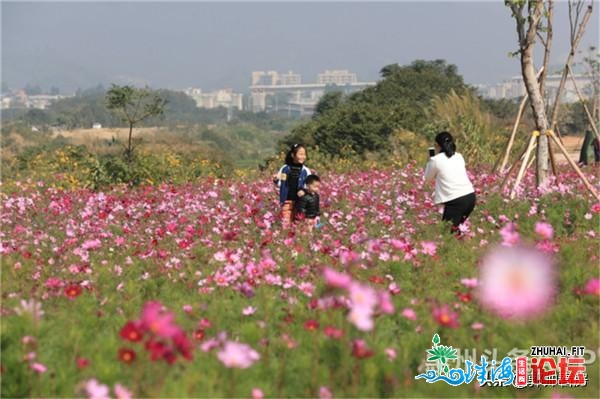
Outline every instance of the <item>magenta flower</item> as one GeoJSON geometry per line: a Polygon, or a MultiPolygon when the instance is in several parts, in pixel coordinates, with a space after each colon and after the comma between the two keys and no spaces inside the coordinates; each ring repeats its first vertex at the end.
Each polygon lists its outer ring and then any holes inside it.
{"type": "Polygon", "coordinates": [[[552,240],[554,231],[552,226],[548,223],[542,222],[537,222],[535,225],[535,232],[542,238],[546,240],[552,240]]]}
{"type": "Polygon", "coordinates": [[[515,318],[519,319],[533,317],[544,311],[553,301],[556,291],[555,273],[552,259],[546,254],[532,248],[518,247],[498,247],[485,257],[481,265],[478,292],[478,299],[482,306],[504,318],[515,318]]]}
{"type": "Polygon", "coordinates": [[[583,291],[586,294],[591,295],[600,296],[600,279],[598,278],[591,278],[587,283],[583,291]]]}
{"type": "Polygon", "coordinates": [[[141,320],[143,327],[157,335],[164,338],[170,338],[176,335],[180,330],[178,326],[174,324],[174,315],[170,312],[166,312],[162,310],[163,306],[160,302],[152,301],[146,303],[142,311],[141,320]]]}
{"type": "Polygon", "coordinates": [[[249,367],[258,360],[260,359],[260,354],[247,345],[232,341],[226,341],[222,349],[217,354],[217,356],[224,365],[229,368],[240,368],[244,369],[249,367]]]}
{"type": "Polygon", "coordinates": [[[458,318],[458,313],[450,311],[448,305],[444,305],[440,307],[436,307],[432,310],[432,314],[437,323],[442,326],[446,327],[455,328],[459,327],[458,318]]]}

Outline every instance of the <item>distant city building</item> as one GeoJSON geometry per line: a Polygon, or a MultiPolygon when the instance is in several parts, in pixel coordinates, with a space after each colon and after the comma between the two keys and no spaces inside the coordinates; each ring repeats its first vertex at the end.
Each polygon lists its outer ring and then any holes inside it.
{"type": "Polygon", "coordinates": [[[12,98],[8,96],[2,96],[1,101],[1,109],[7,109],[11,108],[12,98]]]}
{"type": "Polygon", "coordinates": [[[301,75],[299,74],[294,73],[290,70],[288,73],[280,75],[279,84],[284,85],[300,85],[301,83],[301,75]]]}
{"type": "Polygon", "coordinates": [[[311,115],[320,99],[329,87],[335,85],[337,90],[346,94],[362,90],[367,87],[375,85],[375,82],[359,82],[357,75],[347,70],[328,70],[318,75],[316,83],[302,83],[301,76],[290,71],[282,74],[275,71],[252,71],[250,91],[250,109],[254,112],[284,112],[291,116],[298,116],[311,115]]]}
{"type": "Polygon", "coordinates": [[[204,92],[199,88],[187,88],[184,92],[196,102],[196,107],[211,109],[220,107],[231,108],[235,108],[242,111],[243,105],[243,95],[240,93],[236,93],[231,89],[223,89],[210,92],[204,92]]]}
{"type": "Polygon", "coordinates": [[[325,72],[318,74],[317,83],[322,84],[327,84],[344,85],[348,84],[357,83],[358,81],[357,75],[346,70],[326,70],[325,72]]]}
{"type": "Polygon", "coordinates": [[[18,108],[46,109],[53,101],[68,97],[63,95],[52,95],[46,94],[32,95],[28,95],[22,90],[18,90],[2,95],[1,104],[1,109],[18,108]]]}
{"type": "MultiPolygon", "coordinates": [[[[475,86],[483,97],[494,99],[512,99],[521,98],[527,93],[521,76],[516,76],[501,83],[495,84],[483,84],[475,86]]],[[[546,97],[553,102],[561,79],[561,74],[547,75],[545,84],[546,88],[546,97]]],[[[580,74],[574,75],[577,87],[584,96],[589,97],[592,95],[592,82],[590,77],[580,74]]],[[[563,102],[570,103],[579,101],[575,88],[570,77],[566,81],[561,100],[563,102]]]]}
{"type": "Polygon", "coordinates": [[[252,71],[252,85],[278,85],[279,80],[279,76],[278,72],[274,71],[252,71]]]}
{"type": "Polygon", "coordinates": [[[296,85],[301,84],[301,75],[290,71],[281,74],[276,71],[253,71],[252,74],[251,86],[260,85],[266,86],[287,85],[296,85]]]}

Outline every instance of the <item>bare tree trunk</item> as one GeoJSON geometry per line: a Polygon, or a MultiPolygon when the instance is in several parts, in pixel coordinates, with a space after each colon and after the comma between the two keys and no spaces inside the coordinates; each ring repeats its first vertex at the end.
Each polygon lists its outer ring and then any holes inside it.
{"type": "Polygon", "coordinates": [[[133,157],[132,156],[133,149],[132,146],[132,137],[133,123],[130,123],[129,133],[128,138],[128,144],[126,152],[126,157],[129,164],[131,163],[133,157]]]}
{"type": "Polygon", "coordinates": [[[520,40],[521,66],[523,78],[530,102],[537,130],[541,133],[538,137],[536,180],[538,186],[545,184],[548,178],[548,168],[549,164],[548,149],[548,141],[545,132],[549,129],[548,122],[545,110],[545,103],[536,76],[533,58],[533,54],[535,43],[535,39],[539,22],[542,17],[543,6],[543,2],[530,2],[529,7],[529,25],[526,34],[524,27],[526,19],[517,19],[518,29],[520,40]]]}

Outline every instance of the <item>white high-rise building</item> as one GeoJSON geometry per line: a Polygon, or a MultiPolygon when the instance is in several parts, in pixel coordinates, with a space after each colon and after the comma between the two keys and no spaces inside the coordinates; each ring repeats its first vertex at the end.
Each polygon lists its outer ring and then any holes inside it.
{"type": "Polygon", "coordinates": [[[352,73],[347,70],[327,70],[322,73],[318,74],[317,83],[320,84],[329,84],[344,85],[358,82],[357,73],[352,73]]]}

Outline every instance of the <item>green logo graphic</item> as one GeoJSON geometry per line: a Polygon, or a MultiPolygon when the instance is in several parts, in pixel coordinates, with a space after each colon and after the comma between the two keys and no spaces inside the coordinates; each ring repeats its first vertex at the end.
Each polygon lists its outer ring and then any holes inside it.
{"type": "Polygon", "coordinates": [[[456,354],[457,350],[452,348],[452,346],[437,345],[440,343],[440,336],[436,333],[432,340],[433,344],[432,349],[426,351],[431,356],[427,358],[427,361],[437,361],[438,367],[437,374],[442,375],[447,373],[449,369],[447,365],[447,361],[451,359],[458,359],[456,354]],[[441,371],[443,365],[443,374],[441,371]]]}

